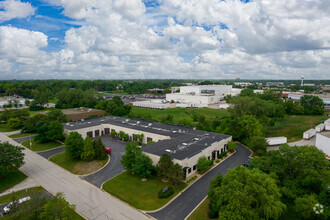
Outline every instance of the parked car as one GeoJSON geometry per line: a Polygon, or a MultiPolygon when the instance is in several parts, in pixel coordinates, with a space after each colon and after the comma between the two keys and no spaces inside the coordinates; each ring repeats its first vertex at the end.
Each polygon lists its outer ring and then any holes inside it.
{"type": "Polygon", "coordinates": [[[107,147],[105,147],[106,153],[110,154],[111,152],[111,148],[107,147]]]}

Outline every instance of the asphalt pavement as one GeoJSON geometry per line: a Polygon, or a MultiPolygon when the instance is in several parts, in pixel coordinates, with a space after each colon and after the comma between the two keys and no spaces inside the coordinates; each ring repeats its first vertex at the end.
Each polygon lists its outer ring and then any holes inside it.
{"type": "Polygon", "coordinates": [[[232,169],[238,165],[242,165],[250,156],[251,152],[242,145],[238,144],[237,150],[232,156],[228,158],[197,181],[181,194],[173,201],[167,206],[161,210],[153,213],[146,213],[159,220],[181,220],[185,219],[194,208],[207,196],[210,182],[213,179],[217,176],[219,172],[223,175],[226,174],[228,169],[232,169]]]}
{"type": "Polygon", "coordinates": [[[12,139],[18,143],[21,143],[27,140],[33,139],[35,136],[36,135],[30,136],[19,138],[12,139]]]}
{"type": "Polygon", "coordinates": [[[86,176],[82,177],[83,179],[96,186],[100,188],[103,183],[113,177],[119,174],[125,170],[122,166],[120,161],[122,156],[125,152],[125,150],[126,144],[116,139],[114,139],[109,136],[102,136],[101,138],[103,143],[106,147],[110,147],[112,151],[110,157],[110,161],[104,168],[97,172],[93,174],[86,176]]]}
{"type": "Polygon", "coordinates": [[[65,151],[65,146],[61,146],[63,147],[60,147],[53,149],[45,151],[39,152],[37,152],[39,155],[47,159],[48,159],[52,156],[54,155],[65,151]]]}

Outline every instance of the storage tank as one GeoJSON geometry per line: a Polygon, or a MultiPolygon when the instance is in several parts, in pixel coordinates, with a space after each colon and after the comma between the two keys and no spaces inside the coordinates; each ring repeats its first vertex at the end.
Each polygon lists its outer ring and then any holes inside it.
{"type": "Polygon", "coordinates": [[[266,140],[269,146],[278,145],[284,144],[287,143],[287,138],[283,136],[284,137],[274,137],[266,138],[266,140]]]}
{"type": "Polygon", "coordinates": [[[316,131],[315,129],[310,129],[306,131],[303,133],[303,139],[306,139],[307,140],[313,137],[314,135],[315,137],[316,131]]]}
{"type": "Polygon", "coordinates": [[[324,130],[325,128],[325,124],[323,123],[320,124],[315,127],[316,132],[318,132],[318,133],[324,130]]]}

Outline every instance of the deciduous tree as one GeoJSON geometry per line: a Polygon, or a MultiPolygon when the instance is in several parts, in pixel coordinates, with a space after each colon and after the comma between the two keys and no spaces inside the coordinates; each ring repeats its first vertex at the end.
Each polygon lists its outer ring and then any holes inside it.
{"type": "Polygon", "coordinates": [[[85,161],[90,161],[94,159],[95,157],[95,152],[93,144],[93,140],[88,136],[87,135],[84,141],[84,150],[81,156],[81,159],[85,161]]]}
{"type": "Polygon", "coordinates": [[[72,132],[66,137],[65,141],[65,145],[66,151],[71,158],[76,159],[80,159],[83,151],[84,145],[84,141],[81,135],[77,132],[72,132]]]}
{"type": "Polygon", "coordinates": [[[136,158],[142,154],[142,151],[140,147],[139,146],[138,142],[133,141],[126,144],[125,153],[122,157],[121,162],[124,168],[127,170],[132,172],[134,167],[136,163],[136,158]]]}
{"type": "Polygon", "coordinates": [[[152,160],[147,156],[141,153],[141,154],[136,157],[135,166],[134,164],[133,172],[137,175],[143,178],[149,178],[151,175],[154,168],[152,164],[152,160]]]}
{"type": "Polygon", "coordinates": [[[0,177],[3,176],[5,176],[13,167],[17,168],[21,167],[24,163],[23,158],[24,160],[24,153],[22,153],[23,147],[15,146],[7,142],[4,142],[0,143],[0,177]]]}

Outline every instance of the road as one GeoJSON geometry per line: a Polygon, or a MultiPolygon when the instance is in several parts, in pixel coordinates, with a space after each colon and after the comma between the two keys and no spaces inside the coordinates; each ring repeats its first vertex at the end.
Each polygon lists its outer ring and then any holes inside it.
{"type": "MultiPolygon", "coordinates": [[[[25,153],[24,165],[19,169],[24,173],[32,178],[37,182],[45,189],[49,192],[54,195],[58,192],[63,192],[67,201],[71,204],[76,204],[76,211],[86,218],[89,219],[115,219],[113,220],[122,219],[132,219],[136,220],[143,219],[150,219],[150,217],[131,207],[125,203],[107,194],[95,186],[81,179],[75,175],[54,164],[36,153],[26,149],[22,151],[25,153]]],[[[0,133],[0,141],[7,141],[14,145],[19,145],[19,144],[6,136],[0,133]]]]}
{"type": "Polygon", "coordinates": [[[219,171],[222,174],[226,174],[228,169],[234,168],[238,165],[242,165],[250,156],[251,152],[244,147],[240,143],[238,145],[236,153],[224,161],[200,179],[198,180],[179,196],[167,206],[161,210],[153,213],[146,213],[157,219],[162,220],[181,220],[185,219],[192,210],[207,196],[210,180],[214,179],[218,175],[219,171]]]}
{"type": "Polygon", "coordinates": [[[105,146],[111,148],[112,152],[111,151],[110,161],[103,169],[93,174],[83,177],[83,179],[98,187],[102,187],[101,186],[104,182],[117,175],[124,171],[124,169],[122,166],[120,161],[122,156],[125,152],[125,150],[126,144],[115,139],[113,139],[109,136],[102,136],[102,141],[105,146]]]}

